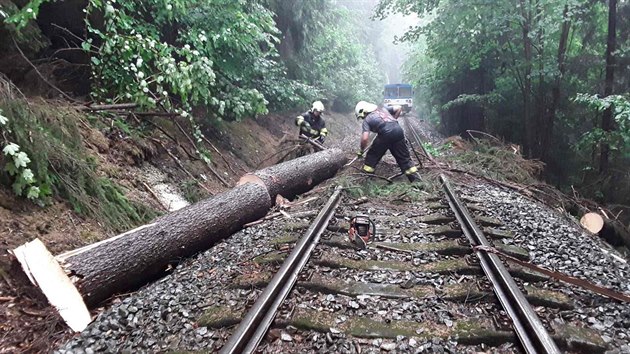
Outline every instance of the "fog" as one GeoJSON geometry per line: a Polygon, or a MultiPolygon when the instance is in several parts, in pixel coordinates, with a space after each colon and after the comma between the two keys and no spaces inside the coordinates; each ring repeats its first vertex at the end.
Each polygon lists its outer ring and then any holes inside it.
{"type": "Polygon", "coordinates": [[[418,20],[416,16],[391,15],[384,20],[372,20],[371,18],[375,16],[376,6],[380,0],[338,0],[334,2],[339,6],[347,7],[355,14],[370,22],[371,31],[368,36],[371,46],[376,52],[376,56],[381,66],[382,71],[386,78],[386,83],[399,83],[404,81],[404,77],[401,71],[401,68],[409,53],[409,45],[406,43],[395,43],[397,38],[399,38],[411,27],[417,24],[418,20]]]}

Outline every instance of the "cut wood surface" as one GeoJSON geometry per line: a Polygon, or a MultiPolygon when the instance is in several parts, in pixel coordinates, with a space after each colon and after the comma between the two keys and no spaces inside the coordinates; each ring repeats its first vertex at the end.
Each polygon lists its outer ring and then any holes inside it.
{"type": "Polygon", "coordinates": [[[88,246],[57,257],[67,273],[72,275],[76,286],[88,305],[92,306],[116,293],[132,290],[164,273],[169,264],[209,248],[215,243],[241,229],[244,224],[257,220],[266,215],[271,205],[271,201],[265,187],[254,184],[245,184],[157,219],[153,223],[102,242],[95,246],[88,246]]]}
{"type": "Polygon", "coordinates": [[[623,246],[630,248],[630,232],[618,221],[604,217],[597,213],[591,212],[582,216],[579,223],[585,228],[591,232],[598,235],[611,245],[616,247],[623,246]]]}
{"type": "Polygon", "coordinates": [[[57,310],[61,316],[72,330],[76,332],[82,331],[91,321],[91,317],[89,312],[82,300],[81,296],[59,264],[45,246],[38,238],[25,244],[12,251],[13,255],[18,259],[25,273],[33,284],[41,289],[48,300],[57,310]]]}
{"type": "Polygon", "coordinates": [[[580,220],[580,224],[585,228],[592,233],[596,234],[600,232],[604,225],[604,220],[599,214],[595,213],[588,213],[584,215],[580,220]]]}
{"type": "Polygon", "coordinates": [[[265,185],[269,191],[270,198],[275,201],[276,195],[281,195],[286,198],[292,198],[299,194],[306,192],[319,183],[334,176],[343,166],[348,160],[341,149],[333,148],[305,156],[247,174],[239,180],[238,185],[251,182],[265,185]]]}

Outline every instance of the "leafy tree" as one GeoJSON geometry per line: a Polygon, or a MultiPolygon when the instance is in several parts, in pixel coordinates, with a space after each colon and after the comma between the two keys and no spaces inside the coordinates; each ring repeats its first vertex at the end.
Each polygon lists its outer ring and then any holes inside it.
{"type": "Polygon", "coordinates": [[[373,49],[368,43],[357,40],[355,28],[360,26],[360,21],[352,18],[347,10],[337,9],[329,13],[330,22],[316,37],[311,39],[310,45],[300,52],[299,59],[303,64],[299,66],[299,76],[305,79],[307,83],[322,88],[326,96],[335,103],[338,109],[345,110],[353,108],[355,103],[360,100],[378,100],[384,79],[381,71],[379,71],[373,49]]]}
{"type": "MultiPolygon", "coordinates": [[[[312,94],[313,89],[303,84],[286,79],[283,65],[278,60],[277,47],[279,32],[275,26],[274,13],[264,7],[262,1],[226,0],[160,0],[140,1],[89,0],[86,9],[86,26],[90,34],[81,47],[90,54],[93,74],[92,94],[98,100],[110,102],[135,102],[147,107],[156,107],[176,111],[186,117],[194,106],[207,107],[212,119],[234,119],[266,113],[269,101],[277,102],[282,98],[312,94]]],[[[45,0],[30,1],[20,12],[10,17],[9,21],[22,26],[37,16],[40,6],[45,0]]]]}
{"type": "Polygon", "coordinates": [[[406,74],[417,88],[422,107],[426,107],[429,114],[439,115],[443,126],[452,134],[468,129],[467,124],[475,123],[493,133],[522,144],[528,156],[541,159],[547,163],[547,177],[566,183],[590,183],[579,176],[580,172],[598,164],[594,157],[600,155],[597,147],[611,143],[611,162],[627,170],[627,146],[622,143],[626,134],[623,114],[630,81],[630,22],[618,20],[630,15],[630,5],[627,1],[618,3],[616,49],[608,51],[615,62],[614,91],[604,90],[606,40],[609,8],[605,2],[590,0],[527,0],[489,1],[381,0],[377,12],[382,17],[397,13],[418,15],[421,20],[419,25],[407,32],[403,38],[414,46],[405,68],[406,74]],[[599,119],[592,111],[602,108],[613,113],[609,129],[601,129],[599,119]]]}
{"type": "Polygon", "coordinates": [[[383,74],[375,57],[373,48],[370,44],[368,27],[372,26],[368,17],[353,16],[347,9],[333,6],[333,2],[329,0],[306,1],[300,2],[281,0],[269,0],[270,8],[277,12],[276,21],[283,34],[283,40],[280,46],[283,61],[287,63],[289,77],[305,83],[318,89],[318,97],[327,99],[338,110],[349,110],[359,100],[377,100],[384,80],[383,74]]]}

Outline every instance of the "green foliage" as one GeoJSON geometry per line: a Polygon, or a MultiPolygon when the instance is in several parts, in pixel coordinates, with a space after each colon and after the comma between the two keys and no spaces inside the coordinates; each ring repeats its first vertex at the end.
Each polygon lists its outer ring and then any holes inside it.
{"type": "Polygon", "coordinates": [[[199,187],[196,181],[192,180],[187,180],[180,182],[179,187],[185,200],[192,204],[197,202],[203,199],[208,197],[208,193],[204,190],[199,187]]]}
{"type": "Polygon", "coordinates": [[[455,107],[462,105],[469,104],[474,104],[480,106],[491,106],[496,104],[500,102],[502,98],[499,94],[495,93],[488,94],[461,94],[455,99],[448,102],[441,107],[442,110],[448,110],[455,107]]]}
{"type": "Polygon", "coordinates": [[[362,100],[378,101],[380,97],[381,87],[384,81],[384,76],[377,63],[373,48],[367,35],[367,29],[373,24],[343,8],[335,7],[331,0],[323,0],[299,2],[284,0],[269,0],[270,6],[279,16],[277,22],[285,37],[290,36],[295,41],[293,49],[288,47],[285,59],[289,68],[288,75],[317,89],[311,99],[319,99],[323,98],[332,103],[335,109],[346,110],[353,108],[357,101],[362,100]]]}
{"type": "MultiPolygon", "coordinates": [[[[477,117],[483,118],[483,127],[491,134],[521,145],[528,156],[544,159],[546,163],[545,177],[559,185],[572,186],[579,190],[579,186],[600,185],[583,171],[597,170],[594,157],[599,155],[597,148],[600,142],[608,142],[611,148],[611,170],[618,171],[617,185],[627,184],[627,169],[630,150],[628,143],[627,95],[622,92],[627,87],[630,67],[621,63],[630,51],[630,27],[625,19],[630,7],[627,2],[618,3],[616,64],[614,88],[623,94],[603,99],[593,95],[602,86],[604,79],[608,8],[607,3],[582,0],[553,1],[549,0],[531,1],[520,0],[488,1],[381,0],[376,12],[381,19],[395,13],[418,15],[420,23],[402,38],[413,46],[404,68],[408,81],[414,85],[417,95],[415,105],[423,116],[440,115],[446,127],[454,117],[461,121],[460,129],[468,129],[468,114],[481,112],[477,117]],[[612,103],[615,116],[613,132],[604,133],[600,128],[601,111],[612,103]]],[[[466,154],[462,158],[474,168],[475,154],[466,154]]],[[[489,155],[483,154],[481,165],[494,168],[492,160],[484,159],[489,155]]],[[[619,202],[627,200],[627,196],[617,198],[619,202]]]]}
{"type": "Polygon", "coordinates": [[[482,139],[476,139],[476,144],[472,150],[465,150],[456,154],[447,155],[445,159],[455,162],[459,168],[476,174],[501,181],[507,181],[525,184],[537,183],[537,179],[541,173],[544,165],[540,162],[535,160],[527,160],[517,153],[510,147],[498,144],[482,139]]]}
{"type": "Polygon", "coordinates": [[[373,48],[364,40],[357,40],[357,33],[356,28],[360,28],[361,24],[360,19],[353,18],[347,10],[341,9],[332,9],[329,13],[329,22],[316,37],[312,38],[308,46],[301,54],[301,60],[304,64],[301,71],[301,76],[305,78],[308,83],[323,89],[325,96],[336,102],[336,108],[341,109],[351,109],[360,100],[378,102],[384,78],[382,72],[379,71],[373,48]]]}
{"type": "Polygon", "coordinates": [[[37,180],[33,172],[29,166],[31,160],[26,152],[20,150],[20,146],[14,143],[9,141],[12,131],[8,126],[9,121],[8,117],[3,116],[2,109],[0,109],[0,132],[2,140],[0,146],[3,147],[2,152],[7,160],[4,165],[4,171],[12,178],[12,190],[18,196],[25,196],[29,199],[34,200],[44,199],[49,193],[49,188],[45,185],[37,180]]]}
{"type": "MultiPolygon", "coordinates": [[[[276,45],[279,41],[272,12],[262,6],[262,1],[228,0],[193,1],[179,0],[123,1],[105,0],[89,0],[86,10],[86,23],[90,36],[81,47],[90,54],[93,73],[93,96],[98,100],[108,102],[136,102],[147,108],[167,108],[189,118],[192,107],[199,105],[209,108],[210,114],[207,119],[230,120],[267,113],[267,104],[271,102],[276,107],[286,104],[304,103],[305,96],[313,96],[315,91],[306,85],[285,78],[283,65],[277,61],[276,45]],[[104,16],[104,23],[89,21],[104,16]]],[[[8,20],[21,26],[37,15],[39,7],[45,0],[32,0],[27,6],[8,20]]]]}
{"type": "Polygon", "coordinates": [[[427,153],[434,157],[438,157],[442,155],[447,151],[449,151],[452,147],[452,143],[450,142],[446,143],[436,147],[430,142],[423,142],[422,144],[424,148],[427,153]]]}
{"type": "Polygon", "coordinates": [[[19,11],[10,14],[3,11],[0,5],[0,16],[6,18],[6,22],[9,23],[14,24],[18,30],[24,29],[29,23],[31,21],[36,19],[39,13],[40,6],[44,3],[50,0],[31,0],[19,11]]]}
{"type": "Polygon", "coordinates": [[[611,150],[620,153],[623,157],[630,158],[630,95],[613,95],[601,98],[597,95],[578,94],[574,100],[576,102],[587,105],[590,109],[600,113],[608,109],[612,109],[613,117],[616,123],[616,129],[607,133],[598,127],[592,129],[584,134],[576,146],[577,150],[587,149],[603,142],[609,144],[611,150]]]}
{"type": "Polygon", "coordinates": [[[159,105],[169,108],[175,107],[174,101],[182,102],[182,116],[188,116],[187,110],[196,104],[210,107],[216,117],[234,119],[266,112],[266,101],[262,93],[257,90],[253,79],[265,74],[268,68],[273,68],[274,45],[277,40],[272,14],[256,2],[214,0],[210,1],[109,1],[91,0],[87,10],[88,14],[100,11],[104,12],[105,21],[104,29],[87,24],[91,33],[103,43],[96,48],[90,40],[84,44],[84,49],[98,52],[92,58],[93,75],[96,80],[95,94],[101,99],[132,101],[151,107],[159,105]]]}
{"type": "MultiPolygon", "coordinates": [[[[343,11],[334,8],[331,0],[300,2],[280,0],[159,0],[139,1],[89,0],[86,9],[86,23],[90,36],[81,46],[91,57],[93,76],[92,94],[96,100],[108,102],[136,102],[147,108],[166,108],[189,118],[193,106],[207,107],[209,114],[205,119],[218,120],[227,119],[232,120],[267,113],[267,106],[278,109],[302,106],[317,98],[326,97],[347,109],[360,99],[376,99],[382,78],[373,55],[357,38],[366,24],[343,11]],[[281,33],[291,33],[297,55],[291,59],[284,58],[292,68],[290,74],[278,54],[281,33]],[[105,23],[89,21],[102,16],[105,23]]],[[[31,0],[22,10],[12,15],[8,21],[22,27],[37,16],[41,4],[48,0],[31,0]]]]}
{"type": "Polygon", "coordinates": [[[421,200],[426,194],[428,189],[432,189],[437,187],[426,182],[418,183],[399,182],[389,183],[370,179],[359,183],[353,179],[344,179],[340,182],[353,198],[359,198],[363,197],[395,200],[404,198],[408,200],[415,201],[421,200]]]}
{"type": "Polygon", "coordinates": [[[0,160],[0,168],[7,173],[0,173],[0,182],[7,185],[12,184],[16,194],[21,195],[25,193],[27,198],[37,198],[41,202],[47,202],[50,196],[59,196],[67,200],[78,213],[94,217],[105,222],[114,230],[121,231],[134,227],[155,217],[156,213],[144,206],[130,201],[126,198],[122,189],[100,173],[95,159],[86,153],[81,140],[81,134],[77,125],[82,117],[71,110],[56,106],[31,104],[18,100],[0,101],[4,116],[7,130],[3,130],[3,138],[15,143],[4,148],[15,157],[22,154],[19,160],[7,161],[0,160]],[[21,179],[15,179],[17,170],[21,179]],[[19,188],[15,186],[16,182],[20,184],[19,188]],[[33,187],[38,188],[37,195],[33,187]]]}

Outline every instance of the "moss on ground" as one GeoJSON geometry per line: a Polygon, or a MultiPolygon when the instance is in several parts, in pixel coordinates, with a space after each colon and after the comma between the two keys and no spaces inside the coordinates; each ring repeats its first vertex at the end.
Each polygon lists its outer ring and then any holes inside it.
{"type": "MultiPolygon", "coordinates": [[[[41,102],[28,102],[21,100],[2,100],[0,104],[5,116],[9,117],[8,128],[12,131],[6,138],[20,146],[21,150],[27,153],[31,161],[29,165],[33,172],[42,194],[51,197],[60,197],[69,202],[75,211],[81,215],[89,216],[103,223],[111,229],[117,231],[127,230],[149,221],[158,215],[154,209],[126,198],[124,190],[100,171],[98,161],[84,146],[79,124],[86,124],[85,115],[71,108],[53,105],[41,102]]],[[[9,186],[12,182],[11,177],[0,171],[0,182],[9,186]]]]}
{"type": "Polygon", "coordinates": [[[219,328],[226,327],[237,324],[241,321],[243,315],[242,311],[235,310],[229,307],[225,306],[216,306],[206,309],[197,321],[198,326],[213,328],[219,328]]]}
{"type": "Polygon", "coordinates": [[[387,323],[363,317],[352,317],[341,323],[336,323],[336,314],[299,309],[291,320],[291,324],[298,328],[305,330],[312,330],[322,332],[328,332],[331,328],[335,328],[345,333],[356,337],[369,338],[387,338],[394,339],[400,336],[428,339],[436,337],[445,339],[454,338],[464,344],[474,345],[485,343],[492,345],[498,345],[516,340],[511,332],[503,332],[492,329],[492,325],[486,321],[456,321],[452,327],[448,327],[442,324],[428,322],[422,323],[407,321],[391,321],[387,323]]]}

